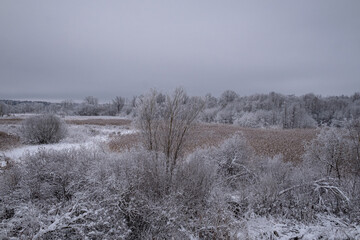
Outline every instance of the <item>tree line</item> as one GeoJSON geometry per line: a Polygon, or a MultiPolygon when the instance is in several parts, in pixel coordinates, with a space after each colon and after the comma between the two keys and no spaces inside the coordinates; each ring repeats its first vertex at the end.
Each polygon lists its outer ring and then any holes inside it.
{"type": "MultiPolygon", "coordinates": [[[[227,90],[222,93],[220,97],[216,97],[210,94],[206,95],[202,98],[205,102],[202,113],[198,116],[201,122],[216,123],[234,124],[245,127],[268,127],[291,128],[310,128],[325,125],[338,125],[347,120],[359,118],[360,114],[360,93],[358,92],[350,96],[331,96],[325,97],[311,93],[301,96],[289,95],[285,95],[273,92],[266,94],[255,94],[247,96],[241,96],[231,90],[227,90]]],[[[105,116],[113,116],[120,115],[132,118],[136,117],[135,107],[147,96],[141,95],[129,99],[119,96],[114,97],[111,102],[100,104],[97,98],[93,96],[86,97],[81,103],[77,103],[71,100],[65,100],[59,103],[54,103],[35,101],[24,101],[0,100],[0,116],[18,113],[55,113],[60,115],[105,116]]],[[[161,93],[157,95],[157,102],[165,101],[165,94],[161,93]]]]}

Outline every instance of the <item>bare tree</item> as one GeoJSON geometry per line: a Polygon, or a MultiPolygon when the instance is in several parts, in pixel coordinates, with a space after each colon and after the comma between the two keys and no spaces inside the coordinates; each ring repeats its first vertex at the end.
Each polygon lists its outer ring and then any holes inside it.
{"type": "Polygon", "coordinates": [[[347,133],[345,129],[340,129],[332,127],[330,128],[323,128],[317,136],[317,137],[310,142],[305,148],[306,150],[304,155],[304,159],[312,164],[313,166],[318,165],[321,169],[326,171],[325,176],[330,177],[334,175],[340,181],[346,174],[351,165],[351,145],[349,141],[347,133]]]}
{"type": "Polygon", "coordinates": [[[220,105],[223,107],[224,107],[228,104],[235,101],[238,97],[237,93],[231,90],[227,90],[223,92],[219,100],[220,105]]]}
{"type": "Polygon", "coordinates": [[[0,117],[1,117],[6,114],[6,107],[5,103],[1,102],[0,103],[0,117]]]}
{"type": "Polygon", "coordinates": [[[354,119],[347,124],[346,127],[349,133],[349,138],[351,141],[351,147],[353,151],[353,165],[354,163],[353,172],[354,170],[356,174],[360,176],[360,118],[358,119],[354,119]]]}
{"type": "Polygon", "coordinates": [[[189,98],[182,88],[177,88],[171,96],[170,95],[166,96],[166,100],[162,102],[157,100],[159,95],[156,91],[152,91],[141,99],[138,105],[138,124],[142,134],[145,145],[148,149],[164,153],[166,157],[166,162],[167,170],[172,174],[173,171],[178,159],[183,153],[184,146],[191,131],[194,121],[204,107],[204,101],[199,98],[189,98]]]}
{"type": "Polygon", "coordinates": [[[118,115],[124,106],[125,100],[123,97],[117,96],[112,100],[113,105],[116,107],[116,108],[118,115]]]}
{"type": "Polygon", "coordinates": [[[97,106],[95,105],[98,105],[98,99],[95,97],[91,96],[87,96],[86,98],[85,96],[84,103],[86,104],[93,105],[97,106]]]}

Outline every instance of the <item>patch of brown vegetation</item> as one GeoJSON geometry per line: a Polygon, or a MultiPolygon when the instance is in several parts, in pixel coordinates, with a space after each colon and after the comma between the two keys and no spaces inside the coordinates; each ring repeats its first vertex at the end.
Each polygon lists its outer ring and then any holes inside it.
{"type": "Polygon", "coordinates": [[[0,150],[7,150],[15,147],[19,145],[20,144],[20,140],[19,137],[7,134],[8,133],[2,132],[0,130],[0,150]]]}
{"type": "MultiPolygon", "coordinates": [[[[199,124],[194,126],[194,128],[184,149],[186,154],[193,152],[198,148],[203,148],[215,146],[219,146],[223,141],[237,133],[241,133],[245,136],[249,143],[254,149],[256,154],[263,156],[268,156],[272,157],[281,154],[285,161],[300,162],[304,151],[304,147],[305,143],[310,141],[316,137],[317,130],[313,129],[268,129],[244,128],[232,125],[218,124],[199,124]]],[[[128,149],[136,145],[140,142],[140,134],[128,134],[130,135],[116,136],[109,142],[109,146],[112,151],[122,152],[124,149],[128,149]]]]}
{"type": "Polygon", "coordinates": [[[116,136],[111,139],[108,144],[110,150],[116,152],[121,152],[125,150],[128,150],[133,147],[140,143],[140,134],[138,133],[134,134],[128,134],[124,135],[116,136]]]}
{"type": "Polygon", "coordinates": [[[120,126],[129,125],[131,124],[131,120],[125,119],[85,119],[83,120],[66,120],[66,123],[70,124],[79,125],[102,125],[100,126],[111,125],[120,126]]]}
{"type": "Polygon", "coordinates": [[[257,154],[261,156],[268,156],[272,157],[281,154],[285,161],[297,162],[301,161],[301,157],[304,152],[304,145],[316,137],[317,130],[313,129],[289,129],[285,130],[281,129],[269,129],[247,128],[238,127],[233,125],[215,124],[200,124],[195,127],[193,132],[186,147],[186,152],[188,153],[193,152],[196,148],[200,147],[204,148],[205,147],[218,146],[226,139],[239,132],[243,133],[246,138],[257,154]]]}
{"type": "Polygon", "coordinates": [[[279,129],[276,130],[272,129],[243,129],[242,131],[252,147],[258,155],[266,156],[270,156],[272,157],[279,154],[282,154],[285,161],[300,162],[305,150],[304,147],[307,142],[309,142],[316,137],[317,131],[314,129],[285,129],[287,130],[279,129]]]}
{"type": "Polygon", "coordinates": [[[4,119],[0,118],[0,124],[17,124],[21,122],[22,121],[24,120],[20,118],[6,118],[4,119]]]}
{"type": "Polygon", "coordinates": [[[189,153],[193,152],[197,148],[204,148],[208,147],[219,146],[225,139],[229,138],[237,132],[240,132],[240,129],[237,127],[232,125],[218,124],[196,124],[193,129],[187,143],[185,147],[185,153],[189,153]]]}

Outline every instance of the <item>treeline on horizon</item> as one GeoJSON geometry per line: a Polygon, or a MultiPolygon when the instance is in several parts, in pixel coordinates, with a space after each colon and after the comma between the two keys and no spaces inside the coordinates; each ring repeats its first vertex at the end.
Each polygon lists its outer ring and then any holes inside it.
{"type": "MultiPolygon", "coordinates": [[[[325,97],[311,93],[300,96],[290,95],[285,95],[273,92],[266,94],[255,94],[248,96],[240,96],[235,91],[227,90],[222,93],[218,98],[210,94],[203,97],[205,104],[202,112],[199,117],[199,121],[210,123],[219,123],[234,124],[245,127],[261,128],[268,127],[291,128],[311,128],[323,125],[340,125],[344,121],[360,117],[360,91],[348,96],[329,96],[325,97]]],[[[143,98],[143,94],[129,99],[119,96],[114,97],[112,101],[108,103],[100,104],[97,98],[92,96],[88,96],[80,103],[76,103],[71,100],[65,100],[59,103],[52,103],[44,101],[30,101],[0,100],[0,116],[23,113],[49,113],[63,115],[98,116],[120,116],[132,118],[137,116],[135,109],[138,102],[143,98]]],[[[162,93],[158,93],[157,102],[161,103],[165,101],[166,95],[162,93]]]]}

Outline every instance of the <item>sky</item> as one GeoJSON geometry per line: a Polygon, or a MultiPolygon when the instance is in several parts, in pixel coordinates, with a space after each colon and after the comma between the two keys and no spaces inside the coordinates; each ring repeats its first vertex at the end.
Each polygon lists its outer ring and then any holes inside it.
{"type": "Polygon", "coordinates": [[[274,92],[299,95],[313,93],[325,96],[334,95],[350,95],[360,90],[360,0],[301,0],[295,1],[281,0],[252,0],[246,1],[236,0],[182,0],[122,1],[60,0],[0,0],[0,99],[57,100],[72,99],[76,101],[92,95],[105,102],[117,96],[130,97],[144,93],[151,89],[168,92],[179,86],[183,87],[189,95],[204,95],[208,93],[218,97],[226,90],[232,90],[241,95],[274,92]]]}

